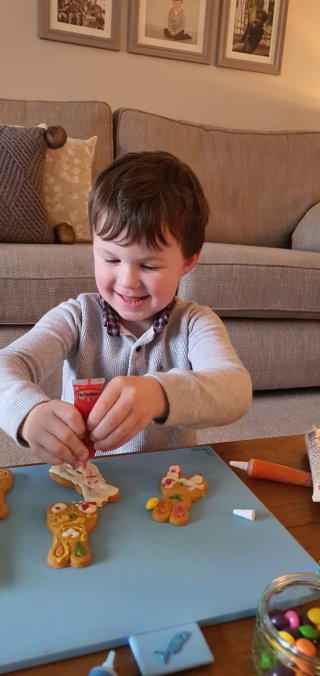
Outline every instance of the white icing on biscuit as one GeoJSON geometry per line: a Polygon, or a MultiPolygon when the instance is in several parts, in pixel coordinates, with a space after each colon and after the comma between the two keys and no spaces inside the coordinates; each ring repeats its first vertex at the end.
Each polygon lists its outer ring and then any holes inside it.
{"type": "Polygon", "coordinates": [[[72,528],[70,528],[63,531],[62,530],[61,537],[64,538],[69,538],[69,537],[73,538],[77,538],[80,536],[80,532],[78,529],[72,528]]]}
{"type": "Polygon", "coordinates": [[[166,475],[162,477],[161,482],[162,486],[172,487],[178,485],[186,486],[188,490],[192,491],[198,488],[202,488],[204,483],[203,476],[198,474],[192,476],[188,478],[181,476],[181,471],[179,465],[171,465],[166,475]]]}
{"type": "Polygon", "coordinates": [[[101,507],[104,503],[108,502],[111,497],[116,495],[119,493],[119,489],[107,483],[96,466],[92,463],[88,462],[85,470],[82,466],[75,470],[70,464],[63,464],[49,467],[49,473],[54,474],[71,482],[80,486],[85,501],[90,502],[95,502],[98,507],[101,507]]]}

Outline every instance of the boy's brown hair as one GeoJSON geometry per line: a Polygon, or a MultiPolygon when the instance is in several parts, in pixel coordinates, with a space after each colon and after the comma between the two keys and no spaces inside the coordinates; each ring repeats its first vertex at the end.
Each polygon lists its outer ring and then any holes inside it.
{"type": "Polygon", "coordinates": [[[199,180],[190,167],[171,154],[163,151],[153,152],[144,151],[124,154],[108,166],[96,179],[89,198],[89,222],[91,233],[95,233],[104,240],[121,240],[126,244],[145,242],[151,248],[158,248],[167,244],[165,237],[165,227],[167,226],[172,236],[180,243],[182,252],[186,259],[201,250],[204,240],[209,211],[208,204],[199,180]]]}

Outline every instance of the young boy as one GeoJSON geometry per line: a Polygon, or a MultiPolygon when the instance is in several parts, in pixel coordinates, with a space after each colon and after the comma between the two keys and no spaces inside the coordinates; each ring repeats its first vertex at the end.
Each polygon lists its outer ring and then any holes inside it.
{"type": "Polygon", "coordinates": [[[164,28],[164,35],[169,38],[177,40],[181,40],[192,39],[192,36],[184,31],[186,20],[185,12],[183,8],[183,0],[172,0],[172,6],[168,14],[168,27],[164,28]]]}
{"type": "Polygon", "coordinates": [[[114,161],[95,181],[89,201],[89,220],[92,233],[96,283],[99,293],[83,294],[52,309],[26,334],[0,352],[0,426],[21,445],[28,445],[41,461],[55,465],[66,461],[76,467],[89,456],[83,440],[86,430],[82,416],[73,405],[73,379],[105,378],[106,386],[88,417],[87,426],[99,455],[109,451],[127,452],[187,446],[196,442],[194,429],[231,423],[245,414],[251,403],[251,379],[235,352],[223,324],[211,309],[174,297],[180,277],[193,269],[196,264],[203,244],[208,214],[208,206],[199,181],[191,169],[169,153],[162,152],[128,153],[114,161]],[[64,361],[62,400],[50,400],[38,383],[64,361]]]}

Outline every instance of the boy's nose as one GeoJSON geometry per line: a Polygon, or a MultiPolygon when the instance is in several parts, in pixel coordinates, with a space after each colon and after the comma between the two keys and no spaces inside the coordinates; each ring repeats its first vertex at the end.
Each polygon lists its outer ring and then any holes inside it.
{"type": "Polygon", "coordinates": [[[131,266],[125,266],[121,268],[119,276],[119,281],[123,287],[128,288],[138,288],[140,285],[139,271],[135,268],[131,266]]]}

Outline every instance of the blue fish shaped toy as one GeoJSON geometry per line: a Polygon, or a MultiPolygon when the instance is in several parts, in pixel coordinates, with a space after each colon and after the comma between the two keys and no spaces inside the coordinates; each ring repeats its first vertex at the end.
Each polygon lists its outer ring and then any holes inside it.
{"type": "Polygon", "coordinates": [[[191,635],[191,632],[185,631],[176,634],[171,638],[166,649],[162,651],[156,650],[154,651],[160,658],[163,664],[167,664],[169,662],[170,656],[174,655],[178,653],[182,650],[183,645],[187,642],[191,635]]]}

